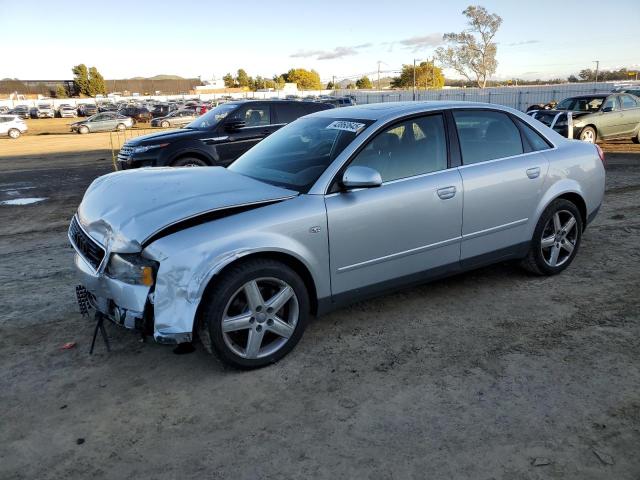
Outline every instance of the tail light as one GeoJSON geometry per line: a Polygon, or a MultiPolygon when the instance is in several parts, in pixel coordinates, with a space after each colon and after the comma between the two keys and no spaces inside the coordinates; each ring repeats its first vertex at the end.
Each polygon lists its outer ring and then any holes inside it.
{"type": "Polygon", "coordinates": [[[604,167],[605,165],[606,167],[605,155],[602,149],[599,145],[595,144],[596,149],[598,153],[600,159],[604,167]]]}

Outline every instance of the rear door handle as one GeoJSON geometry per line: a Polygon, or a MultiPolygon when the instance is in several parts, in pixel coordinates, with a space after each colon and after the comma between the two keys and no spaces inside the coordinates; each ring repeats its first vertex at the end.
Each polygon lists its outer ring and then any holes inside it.
{"type": "Polygon", "coordinates": [[[441,188],[437,190],[437,193],[440,198],[444,200],[453,198],[455,196],[456,192],[456,187],[454,186],[451,186],[447,187],[441,188]]]}
{"type": "Polygon", "coordinates": [[[531,179],[535,179],[535,178],[539,177],[540,173],[540,167],[533,167],[526,170],[526,172],[527,176],[531,179]]]}

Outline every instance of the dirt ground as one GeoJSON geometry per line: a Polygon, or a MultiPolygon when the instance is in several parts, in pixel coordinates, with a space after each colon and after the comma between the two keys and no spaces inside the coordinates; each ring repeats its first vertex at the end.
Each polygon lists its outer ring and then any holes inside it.
{"type": "MultiPolygon", "coordinates": [[[[0,138],[0,202],[23,197],[47,198],[32,205],[0,207],[0,479],[121,479],[125,478],[178,479],[348,478],[357,479],[597,479],[636,480],[640,478],[640,153],[608,153],[606,199],[600,214],[586,232],[577,259],[565,273],[552,278],[529,277],[513,264],[497,265],[355,305],[313,321],[297,348],[277,365],[251,372],[229,371],[202,350],[178,357],[170,347],[140,342],[133,334],[108,325],[113,350],[109,355],[100,343],[94,356],[87,355],[93,323],[80,317],[75,306],[71,251],[66,238],[66,227],[91,179],[111,170],[109,135],[31,134],[14,141],[0,138]],[[63,350],[65,342],[76,342],[75,348],[63,350]]],[[[636,149],[630,145],[615,145],[607,150],[636,149]]]]}

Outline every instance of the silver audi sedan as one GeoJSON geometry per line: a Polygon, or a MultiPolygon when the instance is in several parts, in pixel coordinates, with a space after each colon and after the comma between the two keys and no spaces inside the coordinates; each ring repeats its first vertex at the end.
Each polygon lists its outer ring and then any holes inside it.
{"type": "Polygon", "coordinates": [[[196,335],[225,362],[241,368],[261,367],[282,358],[299,342],[309,318],[348,303],[397,288],[446,276],[499,261],[517,260],[534,275],[553,275],[564,271],[576,256],[585,227],[594,219],[603,199],[605,176],[603,152],[595,145],[565,138],[519,111],[494,105],[462,102],[381,103],[322,111],[289,123],[240,157],[231,167],[151,168],[112,173],[96,179],[88,189],[70,225],[69,238],[76,251],[75,264],[80,279],[79,302],[116,323],[152,333],[156,341],[166,344],[191,342],[196,335]]]}

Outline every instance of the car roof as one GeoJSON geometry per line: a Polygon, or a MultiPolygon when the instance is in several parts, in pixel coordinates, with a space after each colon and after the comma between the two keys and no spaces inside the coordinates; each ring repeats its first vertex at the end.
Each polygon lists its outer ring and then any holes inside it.
{"type": "Polygon", "coordinates": [[[476,102],[456,101],[408,101],[404,102],[391,102],[367,104],[345,107],[337,109],[324,110],[312,114],[309,116],[320,117],[347,118],[369,120],[375,121],[388,119],[405,114],[418,113],[446,109],[466,107],[498,109],[506,111],[512,111],[512,109],[500,105],[476,102]]]}
{"type": "Polygon", "coordinates": [[[617,92],[613,92],[609,93],[603,93],[589,94],[579,95],[568,97],[566,98],[606,98],[606,97],[616,93],[617,92]]]}

